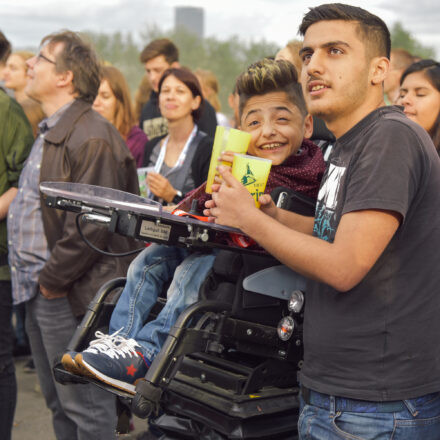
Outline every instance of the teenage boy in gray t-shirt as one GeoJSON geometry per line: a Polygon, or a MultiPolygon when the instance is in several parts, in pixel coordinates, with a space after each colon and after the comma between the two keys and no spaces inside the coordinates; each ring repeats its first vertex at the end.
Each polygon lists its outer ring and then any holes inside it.
{"type": "Polygon", "coordinates": [[[222,173],[225,183],[218,187],[205,213],[218,223],[240,228],[281,261],[311,279],[307,292],[304,328],[304,364],[300,376],[302,387],[302,410],[299,422],[300,438],[314,439],[361,438],[438,439],[440,430],[440,346],[439,341],[440,287],[440,228],[438,212],[440,205],[440,160],[427,133],[407,119],[397,107],[384,108],[383,83],[389,67],[390,37],[387,27],[381,19],[360,8],[339,4],[328,4],[313,8],[306,14],[300,27],[304,40],[301,54],[303,61],[302,82],[309,111],[324,120],[337,139],[320,191],[314,221],[277,209],[268,199],[261,211],[255,209],[245,189],[223,168],[222,173]]]}

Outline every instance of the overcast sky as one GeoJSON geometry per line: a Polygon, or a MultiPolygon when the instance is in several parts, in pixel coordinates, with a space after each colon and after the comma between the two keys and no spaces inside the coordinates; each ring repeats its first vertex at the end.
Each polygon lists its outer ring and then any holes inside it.
{"type": "MultiPolygon", "coordinates": [[[[36,46],[44,35],[65,28],[78,31],[87,30],[110,33],[115,31],[130,32],[136,38],[142,30],[155,24],[165,31],[174,27],[174,6],[196,6],[203,7],[205,11],[205,36],[214,36],[220,39],[237,34],[240,38],[258,40],[262,38],[277,43],[281,46],[297,36],[297,29],[302,17],[309,7],[318,5],[326,1],[302,0],[137,0],[71,0],[67,2],[56,0],[0,0],[0,28],[16,48],[36,46]]],[[[438,58],[440,57],[440,2],[436,0],[385,0],[352,0],[350,4],[363,7],[380,16],[391,27],[397,20],[422,43],[434,47],[438,58]]]]}

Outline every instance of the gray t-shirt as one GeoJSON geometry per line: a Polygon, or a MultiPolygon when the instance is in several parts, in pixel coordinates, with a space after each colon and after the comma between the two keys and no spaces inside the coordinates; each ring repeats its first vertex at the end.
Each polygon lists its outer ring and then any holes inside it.
{"type": "Polygon", "coordinates": [[[304,364],[300,376],[301,383],[311,389],[328,394],[372,401],[386,401],[414,398],[440,389],[440,160],[428,135],[420,126],[408,120],[398,107],[383,107],[371,113],[336,142],[319,192],[315,220],[314,235],[332,243],[342,215],[356,210],[375,209],[394,211],[402,215],[403,221],[389,244],[374,266],[360,283],[348,292],[342,293],[323,283],[311,282],[307,289],[304,329],[304,364]]]}

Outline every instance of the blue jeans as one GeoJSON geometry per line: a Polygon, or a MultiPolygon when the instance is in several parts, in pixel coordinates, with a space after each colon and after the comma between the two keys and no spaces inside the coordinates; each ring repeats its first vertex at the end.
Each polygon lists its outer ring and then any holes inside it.
{"type": "Polygon", "coordinates": [[[116,401],[113,395],[91,384],[83,385],[61,385],[54,380],[52,368],[53,359],[58,355],[63,353],[78,324],[77,320],[72,313],[70,306],[66,297],[48,300],[38,293],[34,298],[26,303],[26,327],[40,384],[47,406],[52,412],[54,429],[57,440],[110,440],[116,438],[115,430],[117,421],[116,412],[116,401]]]}
{"type": "Polygon", "coordinates": [[[301,410],[298,424],[299,436],[301,440],[435,440],[440,439],[440,393],[438,392],[417,398],[389,403],[389,408],[376,412],[371,412],[371,402],[359,401],[359,410],[351,408],[349,412],[341,409],[349,406],[351,399],[329,396],[329,407],[322,408],[326,405],[307,404],[301,398],[301,410]]]}
{"type": "Polygon", "coordinates": [[[128,271],[126,285],[118,301],[110,321],[109,333],[112,333],[122,328],[121,335],[127,338],[134,338],[144,349],[144,354],[151,363],[161,348],[170,330],[183,310],[197,301],[200,287],[212,266],[215,258],[215,252],[210,254],[196,253],[190,254],[187,249],[161,245],[153,244],[141,252],[131,264],[128,271]],[[164,307],[156,318],[144,325],[153,306],[166,283],[172,279],[171,284],[167,292],[167,301],[164,307]]]}

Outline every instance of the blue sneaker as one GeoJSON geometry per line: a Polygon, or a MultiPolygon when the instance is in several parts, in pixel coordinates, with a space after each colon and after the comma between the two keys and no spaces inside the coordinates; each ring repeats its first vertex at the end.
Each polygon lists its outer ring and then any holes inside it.
{"type": "Polygon", "coordinates": [[[75,362],[88,372],[89,375],[105,383],[134,395],[136,383],[145,377],[149,367],[149,363],[141,351],[141,346],[133,339],[126,339],[118,336],[118,342],[104,351],[91,350],[91,348],[79,353],[75,357],[75,362]]]}
{"type": "MultiPolygon", "coordinates": [[[[110,335],[102,333],[101,331],[96,331],[95,334],[96,339],[92,340],[89,344],[89,346],[86,350],[94,353],[103,352],[115,346],[121,338],[118,334],[122,329],[121,329],[116,332],[110,335]]],[[[62,355],[61,362],[64,368],[68,371],[74,374],[90,376],[89,372],[83,369],[82,366],[75,361],[75,357],[79,353],[75,351],[68,351],[62,355]]]]}

